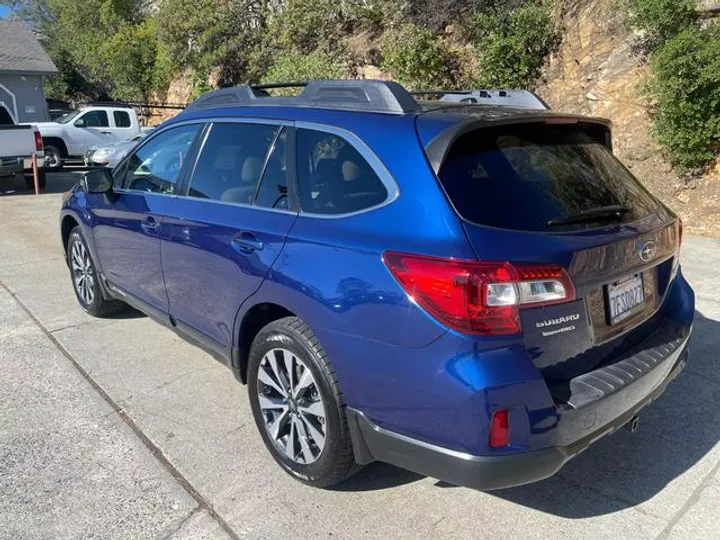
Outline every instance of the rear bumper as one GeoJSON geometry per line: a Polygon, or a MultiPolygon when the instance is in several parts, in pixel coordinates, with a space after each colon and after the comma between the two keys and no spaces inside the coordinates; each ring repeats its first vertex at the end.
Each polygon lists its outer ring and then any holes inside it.
{"type": "Polygon", "coordinates": [[[632,420],[642,408],[649,404],[662,394],[668,385],[683,369],[687,361],[687,345],[689,336],[685,336],[674,350],[645,373],[600,399],[597,403],[598,409],[611,410],[619,403],[635,403],[623,408],[622,412],[586,436],[566,446],[557,446],[521,453],[493,456],[476,456],[438,446],[387,430],[375,424],[360,411],[348,409],[348,420],[353,440],[356,460],[360,463],[367,463],[374,460],[386,462],[424,475],[440,479],[453,484],[484,490],[507,488],[543,480],[553,475],[567,462],[599,439],[615,431],[632,420]]]}
{"type": "MultiPolygon", "coordinates": [[[[21,172],[32,169],[32,157],[15,157],[13,158],[0,158],[0,175],[8,175],[21,172]]],[[[44,157],[37,157],[37,166],[41,169],[44,165],[44,157]]]]}

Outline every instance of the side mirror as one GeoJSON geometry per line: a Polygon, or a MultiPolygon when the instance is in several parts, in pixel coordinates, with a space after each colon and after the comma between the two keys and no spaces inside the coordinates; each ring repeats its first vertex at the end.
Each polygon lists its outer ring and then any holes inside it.
{"type": "Polygon", "coordinates": [[[108,169],[101,168],[89,171],[84,175],[83,182],[83,187],[87,194],[108,194],[112,192],[113,186],[113,177],[108,169]]]}
{"type": "Polygon", "coordinates": [[[86,127],[86,123],[84,119],[82,118],[81,118],[76,121],[75,120],[74,126],[77,127],[83,128],[86,127]]]}

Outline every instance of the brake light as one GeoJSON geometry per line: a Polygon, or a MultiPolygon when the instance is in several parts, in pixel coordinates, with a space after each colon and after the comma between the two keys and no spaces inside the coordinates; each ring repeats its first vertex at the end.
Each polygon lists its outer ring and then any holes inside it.
{"type": "Polygon", "coordinates": [[[41,132],[37,131],[38,130],[34,131],[35,144],[35,148],[36,152],[40,153],[43,152],[44,148],[41,132]]]}
{"type": "Polygon", "coordinates": [[[492,419],[490,433],[490,448],[500,448],[507,447],[510,441],[509,430],[509,410],[498,410],[493,414],[492,419]]]}
{"type": "Polygon", "coordinates": [[[559,266],[542,264],[519,264],[504,262],[470,261],[414,255],[387,251],[384,255],[385,264],[410,297],[439,321],[449,327],[462,332],[481,335],[508,335],[521,332],[520,309],[575,300],[575,288],[567,272],[559,266]]]}

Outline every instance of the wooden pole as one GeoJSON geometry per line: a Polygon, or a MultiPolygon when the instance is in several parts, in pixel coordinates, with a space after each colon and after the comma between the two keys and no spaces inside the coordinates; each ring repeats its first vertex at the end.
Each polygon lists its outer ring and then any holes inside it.
{"type": "Polygon", "coordinates": [[[38,171],[37,158],[35,154],[33,154],[32,157],[32,164],[34,184],[35,194],[39,196],[39,180],[38,171]]]}

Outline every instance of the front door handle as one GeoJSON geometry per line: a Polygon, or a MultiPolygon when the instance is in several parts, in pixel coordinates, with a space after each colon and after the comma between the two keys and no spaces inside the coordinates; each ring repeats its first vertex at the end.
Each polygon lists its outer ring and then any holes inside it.
{"type": "Polygon", "coordinates": [[[112,132],[106,131],[102,131],[101,134],[108,135],[112,135],[112,132]]]}
{"type": "Polygon", "coordinates": [[[242,254],[249,254],[255,251],[262,250],[264,246],[263,242],[257,239],[253,232],[243,231],[232,237],[231,245],[235,250],[242,254]]]}
{"type": "Polygon", "coordinates": [[[141,222],[141,228],[147,233],[155,232],[160,227],[160,223],[156,219],[150,216],[141,222]]]}

